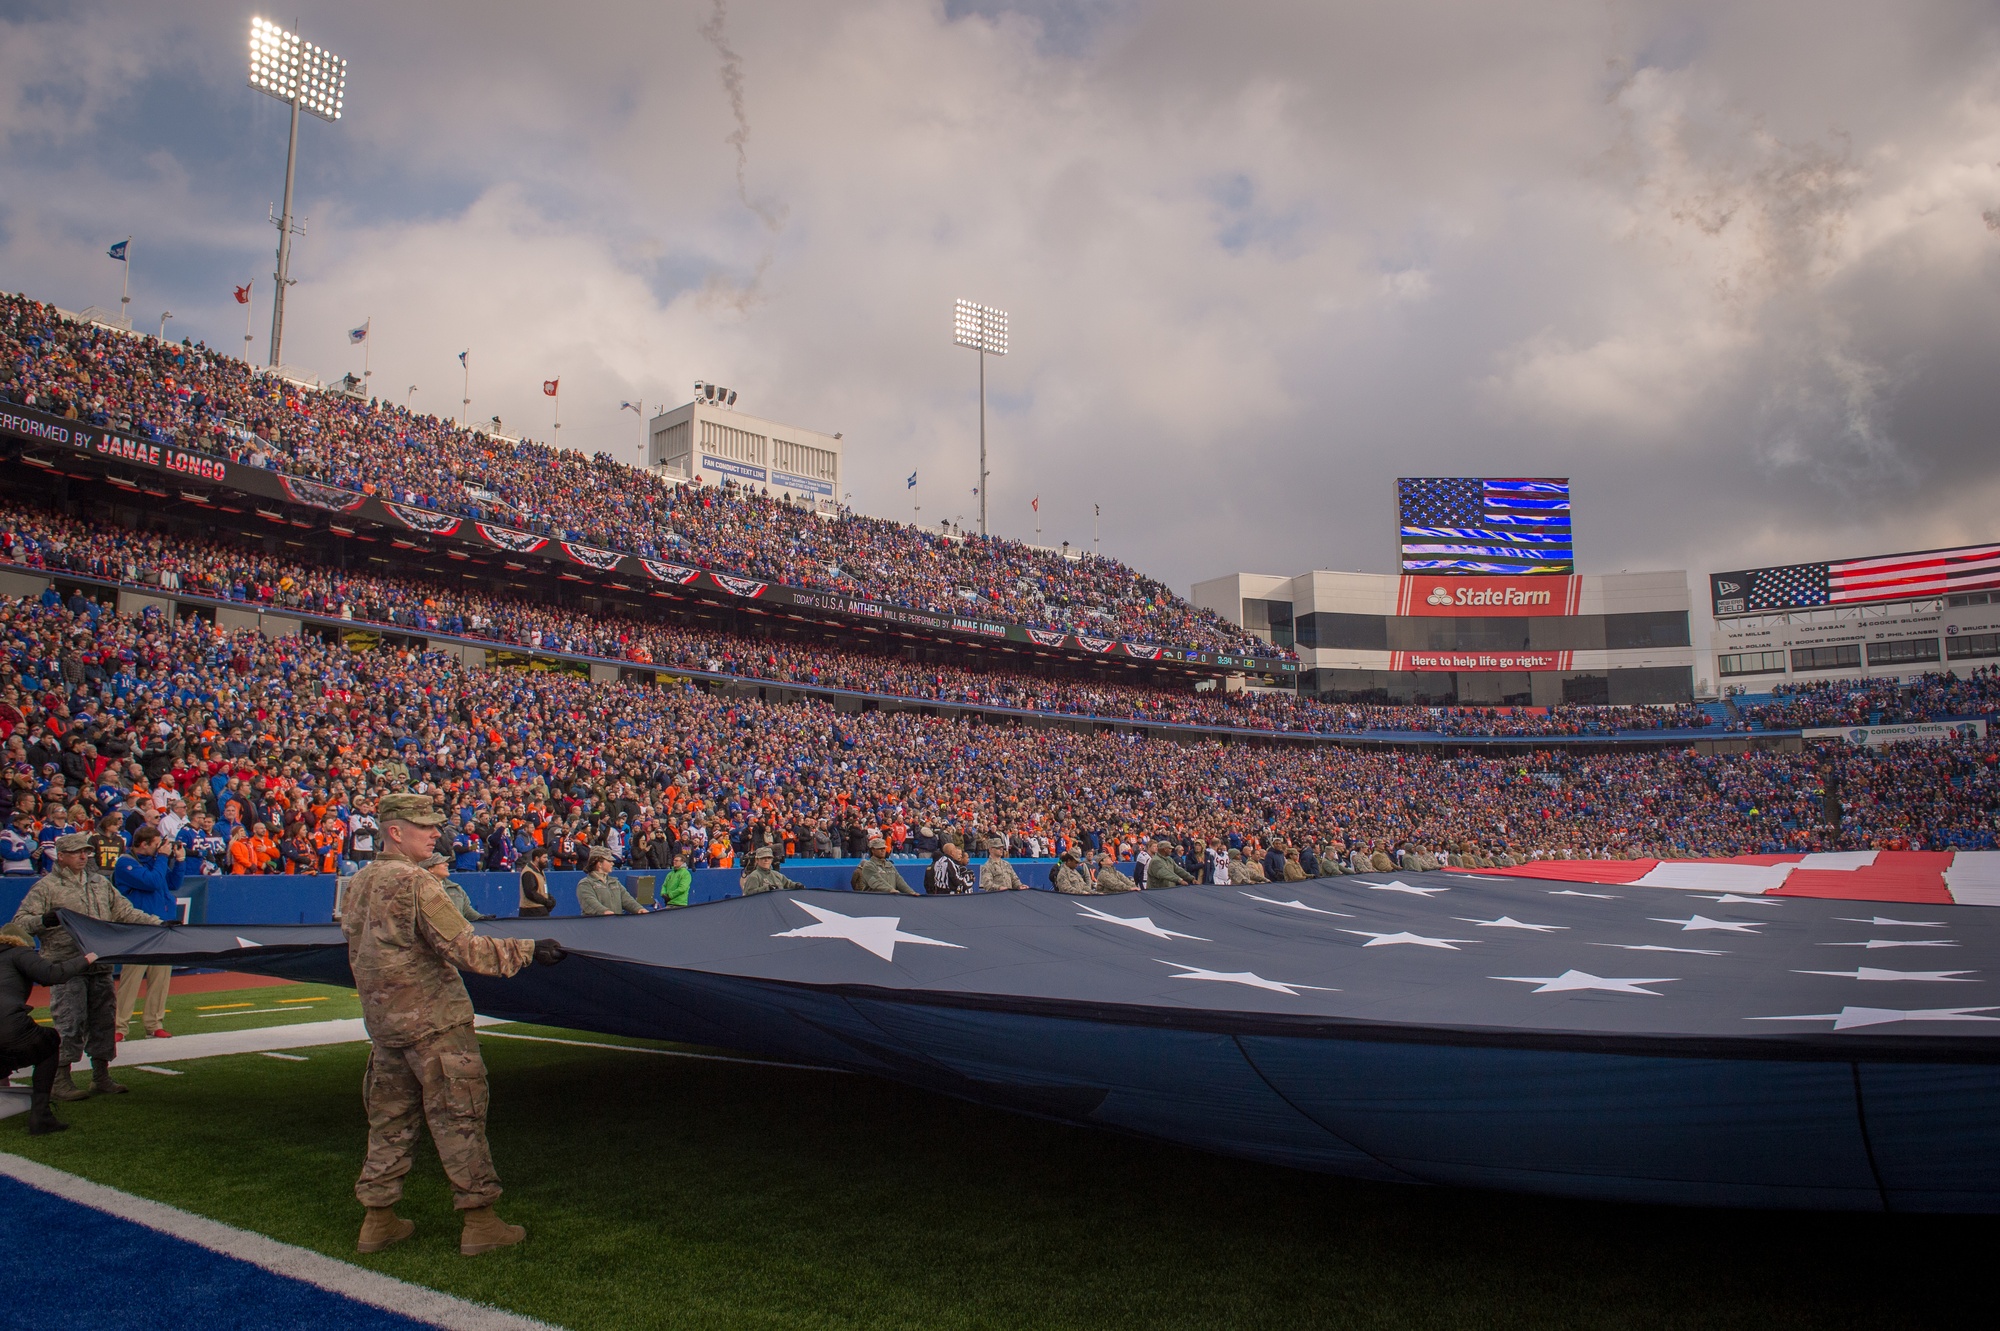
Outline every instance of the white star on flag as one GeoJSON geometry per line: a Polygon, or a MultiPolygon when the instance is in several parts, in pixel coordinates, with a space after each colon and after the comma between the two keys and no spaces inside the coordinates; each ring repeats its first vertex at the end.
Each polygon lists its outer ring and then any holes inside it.
{"type": "Polygon", "coordinates": [[[1714,949],[1684,948],[1652,944],[1636,945],[1629,945],[1606,943],[1591,943],[1589,945],[1636,951],[1677,953],[1712,956],[1727,955],[1727,951],[1714,949]]]}
{"type": "Polygon", "coordinates": [[[1448,950],[1457,950],[1456,943],[1471,943],[1476,940],[1460,940],[1428,937],[1409,932],[1385,933],[1347,929],[1341,931],[1370,939],[1362,946],[1371,947],[1404,944],[1410,944],[1448,950]]]}
{"type": "Polygon", "coordinates": [[[816,923],[771,935],[775,938],[824,938],[845,939],[885,960],[893,960],[894,947],[898,942],[961,949],[961,945],[900,932],[900,916],[849,916],[795,899],[791,903],[816,918],[816,923]]]}
{"type": "Polygon", "coordinates": [[[1995,1010],[1991,1007],[1975,1007],[1952,1009],[1902,1010],[1847,1006],[1838,1013],[1744,1018],[1759,1021],[1833,1021],[1833,1030],[1838,1031],[1868,1026],[1912,1021],[1933,1022],[1970,1021],[1991,1022],[2000,1018],[1974,1015],[1995,1010]]]}
{"type": "Polygon", "coordinates": [[[1705,899],[1724,904],[1752,904],[1776,906],[1783,904],[1780,899],[1757,896],[1747,896],[1731,893],[1725,893],[1718,895],[1695,894],[1698,899],[1705,899]]]}
{"type": "Polygon", "coordinates": [[[1079,909],[1085,916],[1135,930],[1162,939],[1176,938],[1197,941],[1213,941],[1208,939],[1164,929],[1147,917],[1122,917],[1079,904],[1079,909]]]}
{"type": "Polygon", "coordinates": [[[1252,893],[1245,892],[1241,894],[1249,899],[1263,903],[1290,908],[1302,911],[1346,918],[1352,918],[1350,913],[1327,910],[1310,906],[1298,900],[1282,901],[1263,897],[1252,893]]]}
{"type": "Polygon", "coordinates": [[[1836,917],[1842,922],[1849,922],[1869,924],[1875,926],[1914,927],[1931,928],[1945,927],[1945,922],[1937,921],[1906,921],[1878,916],[1869,918],[1836,917]]]}
{"type": "Polygon", "coordinates": [[[1616,900],[1621,898],[1615,895],[1586,892],[1569,889],[1549,890],[1550,895],[1581,897],[1603,900],[1616,900]]]}
{"type": "Polygon", "coordinates": [[[236,936],[235,941],[239,948],[255,948],[263,946],[252,940],[247,939],[241,936],[236,936]]]}
{"type": "Polygon", "coordinates": [[[1976,973],[1971,971],[1906,971],[1864,967],[1860,967],[1853,971],[1839,971],[1799,970],[1795,973],[1880,982],[1903,981],[1930,982],[1979,982],[1961,978],[1976,973]]]}
{"type": "Polygon", "coordinates": [[[1372,883],[1362,884],[1374,890],[1392,891],[1427,897],[1451,890],[1443,887],[1425,887],[1408,884],[1398,880],[1380,884],[1372,883]]]}
{"type": "Polygon", "coordinates": [[[1714,920],[1696,914],[1685,920],[1651,917],[1652,921],[1680,925],[1683,931],[1725,931],[1743,933],[1754,933],[1764,922],[1731,922],[1714,920]]]}
{"type": "Polygon", "coordinates": [[[1280,982],[1266,979],[1251,972],[1227,973],[1189,966],[1160,959],[1154,959],[1162,964],[1177,968],[1181,973],[1169,978],[1210,981],[1235,984],[1283,993],[1293,996],[1300,990],[1312,990],[1339,993],[1338,989],[1292,982],[1280,982]]]}
{"type": "Polygon", "coordinates": [[[1596,990],[1617,993],[1663,996],[1655,991],[1639,987],[1650,984],[1677,982],[1675,978],[1665,977],[1639,978],[1607,978],[1572,969],[1557,977],[1488,977],[1497,980],[1534,984],[1540,986],[1531,993],[1546,993],[1596,990]]]}
{"type": "Polygon", "coordinates": [[[1517,929],[1536,932],[1565,931],[1568,926],[1551,926],[1526,923],[1514,920],[1509,916],[1504,915],[1495,920],[1481,920],[1470,917],[1453,917],[1462,922],[1469,922],[1481,927],[1517,929]]]}
{"type": "Polygon", "coordinates": [[[1953,940],[1937,940],[1933,939],[1913,940],[1876,940],[1872,939],[1864,942],[1837,942],[1820,944],[1824,946],[1860,947],[1872,950],[1889,948],[1910,947],[1955,947],[1959,944],[1953,940]]]}

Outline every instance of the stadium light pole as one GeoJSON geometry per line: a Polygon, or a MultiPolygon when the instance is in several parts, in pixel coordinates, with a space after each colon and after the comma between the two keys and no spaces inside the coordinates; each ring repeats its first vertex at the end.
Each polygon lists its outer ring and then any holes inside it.
{"type": "Polygon", "coordinates": [[[982,538],[988,534],[987,512],[988,480],[985,415],[984,360],[988,355],[1005,356],[1008,346],[1008,314],[1001,310],[959,298],[955,304],[954,333],[956,345],[975,350],[979,357],[979,530],[982,538]]]}
{"type": "Polygon", "coordinates": [[[272,329],[269,350],[269,365],[275,368],[281,364],[285,291],[289,284],[289,255],[294,226],[292,212],[300,111],[332,123],[342,117],[346,61],[260,17],[252,17],[249,38],[249,85],[290,105],[290,122],[282,215],[273,219],[279,230],[272,329]]]}

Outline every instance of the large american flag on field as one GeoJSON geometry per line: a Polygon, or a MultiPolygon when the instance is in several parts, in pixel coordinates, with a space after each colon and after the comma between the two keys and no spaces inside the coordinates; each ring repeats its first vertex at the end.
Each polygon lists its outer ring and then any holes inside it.
{"type": "Polygon", "coordinates": [[[1960,592],[2000,587],[2000,545],[1989,544],[1931,551],[1759,569],[1714,576],[1717,613],[1751,613],[1937,597],[1960,592]]]}
{"type": "Polygon", "coordinates": [[[1402,571],[1446,571],[1511,574],[1569,574],[1575,568],[1567,478],[1399,478],[1398,487],[1402,571]]]}

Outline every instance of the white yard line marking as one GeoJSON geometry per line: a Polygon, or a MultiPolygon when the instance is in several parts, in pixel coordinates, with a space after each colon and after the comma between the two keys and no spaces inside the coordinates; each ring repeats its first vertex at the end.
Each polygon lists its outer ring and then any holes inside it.
{"type": "Polygon", "coordinates": [[[483,1036],[652,1055],[787,1069],[852,1075],[845,1069],[739,1057],[650,1048],[599,1042],[546,1037],[484,1029],[478,1032],[483,1036]]]}
{"type": "Polygon", "coordinates": [[[146,1064],[133,1065],[133,1071],[144,1071],[152,1074],[166,1076],[177,1076],[185,1074],[175,1070],[146,1064]]]}
{"type": "Polygon", "coordinates": [[[266,1050],[268,1051],[258,1051],[262,1056],[273,1059],[288,1061],[309,1061],[306,1056],[266,1050]]]}
{"type": "Polygon", "coordinates": [[[550,1325],[515,1313],[460,1299],[147,1199],[137,1197],[16,1156],[0,1153],[0,1172],[33,1187],[275,1273],[378,1308],[455,1331],[550,1331],[550,1325]]]}

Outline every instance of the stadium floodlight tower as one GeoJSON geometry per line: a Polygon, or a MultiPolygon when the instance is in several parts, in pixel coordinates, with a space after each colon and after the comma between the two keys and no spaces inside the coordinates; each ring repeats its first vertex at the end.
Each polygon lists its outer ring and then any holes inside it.
{"type": "Polygon", "coordinates": [[[979,352],[979,431],[980,445],[979,468],[979,530],[982,537],[987,536],[987,498],[988,482],[985,414],[984,361],[987,355],[1005,356],[1008,345],[1008,314],[1001,310],[959,298],[955,305],[954,330],[956,345],[979,352]]]}
{"type": "Polygon", "coordinates": [[[342,118],[346,61],[261,17],[252,17],[249,38],[249,85],[291,105],[286,172],[281,216],[273,219],[280,233],[275,278],[276,287],[268,362],[273,369],[281,364],[285,295],[288,284],[289,252],[294,229],[292,210],[300,112],[305,112],[331,123],[342,118]]]}

